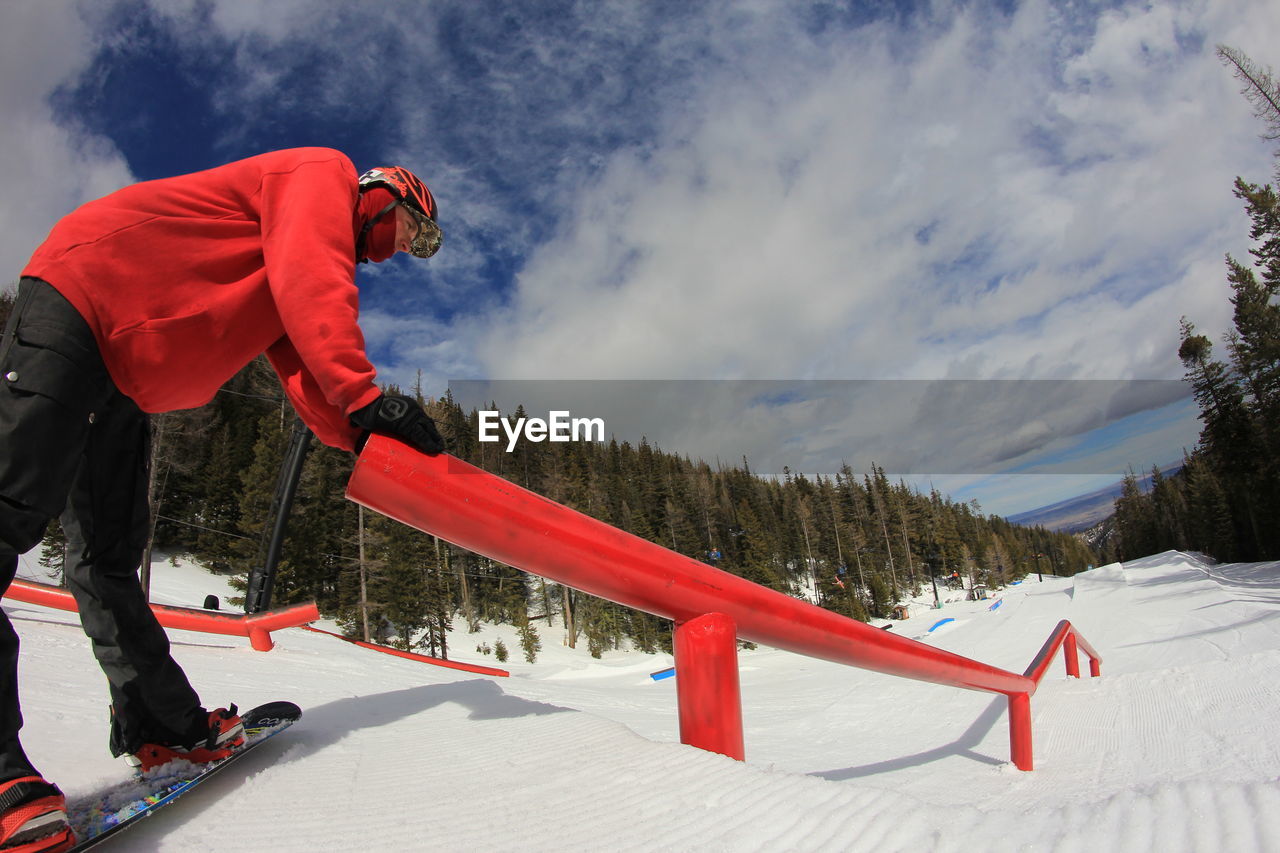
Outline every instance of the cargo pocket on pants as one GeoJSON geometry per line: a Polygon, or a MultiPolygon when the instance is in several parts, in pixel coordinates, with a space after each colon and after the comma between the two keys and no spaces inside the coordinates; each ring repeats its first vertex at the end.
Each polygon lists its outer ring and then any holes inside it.
{"type": "Polygon", "coordinates": [[[92,403],[89,383],[81,366],[54,350],[30,344],[19,329],[0,366],[0,432],[8,446],[0,458],[0,494],[54,517],[62,511],[70,482],[80,461],[88,429],[92,403]]]}

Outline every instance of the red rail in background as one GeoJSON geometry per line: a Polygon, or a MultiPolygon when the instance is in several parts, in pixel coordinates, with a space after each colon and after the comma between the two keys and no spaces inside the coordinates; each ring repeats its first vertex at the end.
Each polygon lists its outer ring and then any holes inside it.
{"type": "Polygon", "coordinates": [[[741,759],[744,755],[736,658],[738,638],[822,659],[922,681],[1006,695],[1010,699],[1011,755],[1019,769],[1032,770],[1030,698],[1058,646],[1068,644],[1068,673],[1079,676],[1074,651],[1077,643],[1090,654],[1092,675],[1099,675],[1101,658],[1063,621],[1026,674],[1016,674],[884,631],[764,587],[679,554],[570,509],[448,455],[426,456],[395,440],[375,435],[368,440],[348,484],[347,496],[355,502],[483,556],[605,599],[673,620],[681,742],[741,759]]]}
{"type": "MultiPolygon", "coordinates": [[[[165,605],[153,603],[149,605],[163,627],[215,634],[248,637],[253,649],[266,652],[274,648],[270,632],[286,628],[302,626],[319,618],[319,611],[313,602],[247,615],[165,605]]],[[[3,597],[71,612],[79,611],[70,591],[58,587],[25,580],[14,580],[3,597]]]]}
{"type": "Polygon", "coordinates": [[[366,642],[304,624],[303,630],[336,638],[353,645],[363,648],[406,659],[442,667],[497,677],[509,677],[510,673],[502,669],[452,661],[366,642]]]}

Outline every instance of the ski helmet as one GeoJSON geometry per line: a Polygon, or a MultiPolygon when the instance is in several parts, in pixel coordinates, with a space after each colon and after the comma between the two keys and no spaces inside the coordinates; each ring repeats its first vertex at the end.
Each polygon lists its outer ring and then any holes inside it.
{"type": "Polygon", "coordinates": [[[411,251],[416,257],[429,258],[437,252],[442,242],[442,233],[436,221],[438,210],[434,197],[423,181],[404,167],[386,166],[369,170],[359,177],[359,189],[362,193],[375,186],[382,186],[398,199],[365,224],[366,233],[374,223],[398,204],[409,210],[418,226],[412,245],[411,251]]]}

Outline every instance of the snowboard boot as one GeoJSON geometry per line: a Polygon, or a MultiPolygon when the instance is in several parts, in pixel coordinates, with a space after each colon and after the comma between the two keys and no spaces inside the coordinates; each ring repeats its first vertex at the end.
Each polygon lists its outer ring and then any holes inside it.
{"type": "Polygon", "coordinates": [[[242,722],[233,703],[229,709],[218,709],[209,713],[207,731],[193,742],[184,744],[169,744],[147,743],[133,753],[125,756],[126,761],[143,773],[176,760],[182,760],[195,764],[211,763],[228,757],[245,742],[242,722]]]}
{"type": "Polygon", "coordinates": [[[38,776],[28,776],[0,783],[0,853],[59,853],[70,849],[75,844],[75,838],[67,819],[65,798],[59,789],[38,776]]]}

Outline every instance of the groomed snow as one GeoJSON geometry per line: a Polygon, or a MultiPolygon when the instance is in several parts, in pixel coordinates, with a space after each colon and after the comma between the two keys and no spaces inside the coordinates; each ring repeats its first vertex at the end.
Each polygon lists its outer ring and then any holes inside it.
{"type": "MultiPolygon", "coordinates": [[[[213,781],[123,836],[117,849],[172,851],[458,850],[463,851],[667,850],[938,851],[1276,851],[1280,840],[1280,563],[1213,566],[1191,555],[1172,552],[1063,579],[1046,576],[995,592],[1001,603],[952,601],[939,610],[919,609],[893,631],[1021,673],[1060,619],[1069,618],[1104,657],[1103,678],[1068,679],[1059,658],[1033,699],[1036,771],[1024,774],[1011,766],[1004,698],[912,682],[762,648],[740,653],[747,759],[744,764],[678,744],[674,679],[654,682],[648,674],[672,665],[670,656],[615,652],[598,661],[562,646],[563,630],[540,625],[544,649],[533,666],[522,661],[513,631],[454,632],[452,658],[499,666],[474,647],[501,637],[512,652],[511,679],[479,677],[387,656],[297,629],[277,633],[272,653],[254,652],[245,640],[171,631],[174,652],[209,706],[293,699],[306,710],[299,725],[243,762],[244,772],[213,781]]],[[[106,750],[108,691],[74,615],[6,600],[3,605],[21,634],[25,747],[42,771],[74,798],[128,775],[106,750]]],[[[199,607],[207,593],[226,594],[224,581],[188,563],[155,563],[155,600],[199,607]]],[[[25,557],[20,574],[37,576],[35,561],[25,557]]]]}

